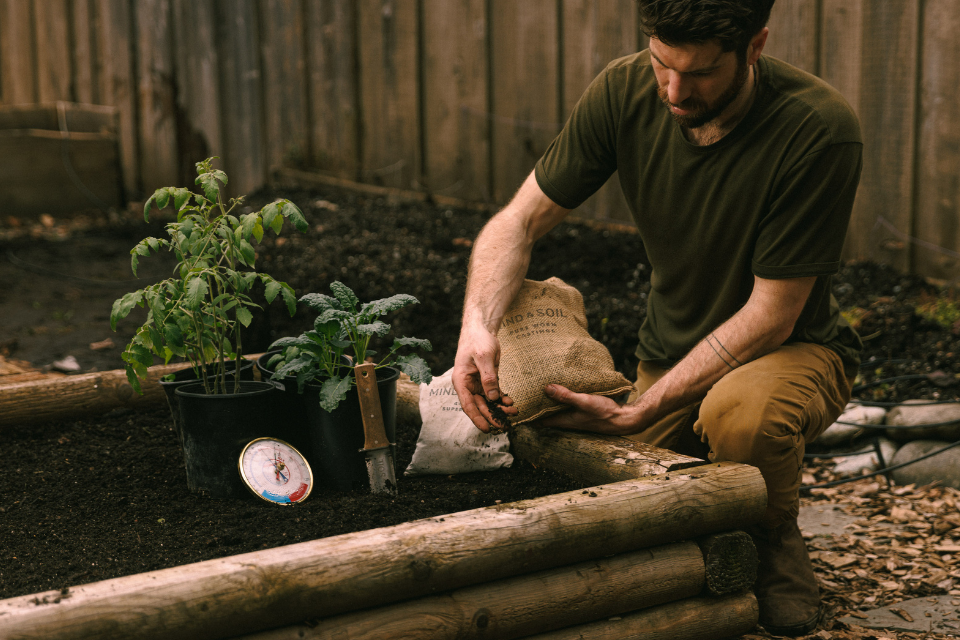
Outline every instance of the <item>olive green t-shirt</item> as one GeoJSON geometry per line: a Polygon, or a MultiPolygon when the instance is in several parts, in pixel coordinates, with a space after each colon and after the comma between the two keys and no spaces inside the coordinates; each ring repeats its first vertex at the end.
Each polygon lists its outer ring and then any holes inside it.
{"type": "Polygon", "coordinates": [[[735,129],[713,145],[698,146],[688,141],[659,98],[648,50],[611,62],[584,93],[565,126],[536,165],[535,177],[544,193],[562,207],[574,209],[596,191],[616,170],[653,269],[646,318],[639,331],[638,358],[667,368],[683,357],[706,335],[737,312],[750,296],[755,276],[771,279],[817,276],[815,285],[788,341],[824,344],[840,355],[850,376],[859,365],[860,339],[842,318],[830,289],[831,275],[839,270],[841,251],[861,170],[862,144],[858,119],[837,91],[817,78],[767,55],[758,60],[759,80],[753,105],[735,129]]]}

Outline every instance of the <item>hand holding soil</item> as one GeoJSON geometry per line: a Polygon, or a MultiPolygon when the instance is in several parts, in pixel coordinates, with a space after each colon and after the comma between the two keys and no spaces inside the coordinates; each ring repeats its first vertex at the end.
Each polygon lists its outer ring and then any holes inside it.
{"type": "Polygon", "coordinates": [[[517,415],[517,409],[511,406],[513,401],[507,396],[503,396],[502,400],[493,401],[491,400],[486,400],[486,407],[490,414],[488,421],[492,421],[489,429],[489,433],[495,435],[506,433],[510,426],[509,419],[510,415],[517,415]]]}
{"type": "Polygon", "coordinates": [[[454,388],[460,400],[461,408],[479,430],[485,433],[502,434],[509,427],[509,418],[518,414],[518,410],[513,406],[513,401],[500,390],[497,367],[500,357],[499,339],[484,328],[472,329],[465,323],[461,331],[452,379],[454,388]]]}

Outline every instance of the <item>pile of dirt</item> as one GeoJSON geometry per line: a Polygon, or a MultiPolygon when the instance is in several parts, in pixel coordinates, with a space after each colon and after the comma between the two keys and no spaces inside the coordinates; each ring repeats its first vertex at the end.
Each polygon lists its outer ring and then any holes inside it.
{"type": "Polygon", "coordinates": [[[119,410],[98,418],[33,426],[4,426],[5,458],[9,462],[0,482],[0,599],[352,532],[577,489],[582,486],[565,476],[515,461],[513,468],[448,476],[403,477],[402,473],[413,456],[419,429],[412,424],[397,424],[398,496],[372,495],[368,491],[338,492],[318,486],[305,502],[292,506],[275,506],[251,495],[246,499],[219,500],[187,491],[182,456],[169,411],[165,408],[147,412],[119,410]]]}

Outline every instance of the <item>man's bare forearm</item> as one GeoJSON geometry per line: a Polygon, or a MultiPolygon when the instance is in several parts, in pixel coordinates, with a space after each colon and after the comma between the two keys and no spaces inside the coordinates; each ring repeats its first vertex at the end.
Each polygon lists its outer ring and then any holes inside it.
{"type": "Polygon", "coordinates": [[[508,206],[490,220],[478,236],[471,255],[464,307],[463,325],[479,323],[494,335],[509,305],[521,287],[529,265],[532,248],[535,242],[569,212],[557,206],[542,193],[531,174],[508,206]]]}
{"type": "Polygon", "coordinates": [[[725,375],[742,365],[776,349],[790,336],[815,279],[804,278],[791,281],[757,280],[755,293],[744,307],[699,343],[659,381],[640,397],[633,407],[637,411],[639,426],[644,427],[667,415],[704,397],[711,387],[725,375]]]}

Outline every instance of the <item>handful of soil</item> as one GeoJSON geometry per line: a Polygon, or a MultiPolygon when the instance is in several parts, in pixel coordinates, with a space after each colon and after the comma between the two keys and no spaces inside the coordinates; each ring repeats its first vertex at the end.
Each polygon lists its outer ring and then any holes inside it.
{"type": "Polygon", "coordinates": [[[504,411],[502,407],[505,406],[500,400],[492,400],[486,399],[487,407],[496,423],[496,425],[491,425],[489,432],[490,434],[499,435],[505,433],[510,426],[509,417],[504,411]]]}

